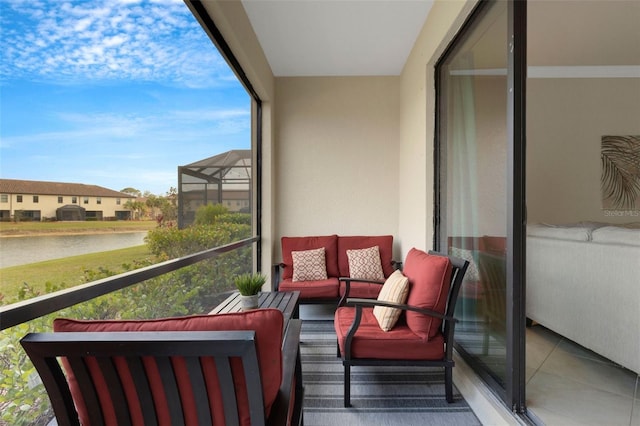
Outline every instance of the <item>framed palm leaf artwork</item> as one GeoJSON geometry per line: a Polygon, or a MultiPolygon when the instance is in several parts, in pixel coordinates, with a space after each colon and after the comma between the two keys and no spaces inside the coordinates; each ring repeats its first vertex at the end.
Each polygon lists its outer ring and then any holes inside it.
{"type": "Polygon", "coordinates": [[[622,210],[635,210],[640,209],[640,135],[610,136],[602,136],[601,143],[601,156],[602,172],[601,176],[602,204],[603,209],[622,210]]]}

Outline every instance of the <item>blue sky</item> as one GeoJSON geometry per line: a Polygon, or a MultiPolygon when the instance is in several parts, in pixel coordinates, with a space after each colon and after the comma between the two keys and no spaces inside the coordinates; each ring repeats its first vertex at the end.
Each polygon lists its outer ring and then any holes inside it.
{"type": "Polygon", "coordinates": [[[177,187],[177,167],[233,149],[248,149],[250,145],[250,99],[182,0],[0,0],[0,178],[86,183],[118,190],[128,187],[163,195],[172,187],[177,187]]]}

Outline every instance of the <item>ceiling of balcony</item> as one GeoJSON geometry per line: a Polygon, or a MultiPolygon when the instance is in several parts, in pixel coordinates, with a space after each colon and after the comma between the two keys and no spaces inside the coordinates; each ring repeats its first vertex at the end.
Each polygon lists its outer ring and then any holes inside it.
{"type": "Polygon", "coordinates": [[[275,76],[337,76],[372,75],[399,75],[405,63],[432,6],[433,0],[241,0],[275,76]]]}
{"type": "MultiPolygon", "coordinates": [[[[430,12],[434,0],[241,0],[250,21],[275,76],[338,76],[399,75],[430,12]]],[[[640,1],[594,1],[588,2],[535,0],[529,3],[528,36],[528,61],[530,66],[633,66],[632,75],[640,72],[640,32],[637,25],[640,15],[640,1]]],[[[489,39],[487,47],[505,42],[501,39],[493,42],[489,39]]],[[[498,60],[489,67],[506,66],[498,60]]],[[[494,36],[502,38],[503,32],[494,31],[494,36]]]]}

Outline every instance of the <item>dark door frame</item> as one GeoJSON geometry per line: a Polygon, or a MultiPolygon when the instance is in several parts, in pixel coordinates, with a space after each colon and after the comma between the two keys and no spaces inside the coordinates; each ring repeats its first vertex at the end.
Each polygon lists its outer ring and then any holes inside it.
{"type": "MultiPolygon", "coordinates": [[[[526,107],[527,5],[526,1],[508,0],[508,36],[507,103],[507,134],[508,140],[507,181],[507,307],[506,378],[504,386],[499,383],[467,355],[462,348],[456,348],[473,369],[503,401],[513,412],[521,414],[526,413],[525,386],[526,388],[525,341],[526,303],[525,299],[526,235],[526,194],[525,189],[526,165],[526,107]]],[[[441,146],[440,141],[443,130],[440,124],[440,115],[446,111],[444,97],[441,92],[442,82],[440,69],[442,64],[454,50],[457,45],[472,29],[488,8],[496,0],[481,0],[470,14],[461,28],[439,59],[436,65],[436,120],[434,148],[434,248],[440,252],[448,248],[442,247],[441,210],[445,204],[443,187],[441,154],[445,147],[441,146]]]]}

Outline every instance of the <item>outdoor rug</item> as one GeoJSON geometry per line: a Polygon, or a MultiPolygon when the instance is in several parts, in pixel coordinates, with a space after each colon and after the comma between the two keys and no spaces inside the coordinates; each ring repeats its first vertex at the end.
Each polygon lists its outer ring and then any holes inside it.
{"type": "Polygon", "coordinates": [[[455,401],[449,405],[445,399],[443,368],[411,367],[351,367],[351,408],[343,408],[343,367],[336,351],[336,337],[332,321],[303,321],[301,341],[301,355],[305,393],[304,406],[304,423],[308,426],[330,425],[334,426],[383,425],[480,425],[480,422],[454,386],[455,401]]]}

